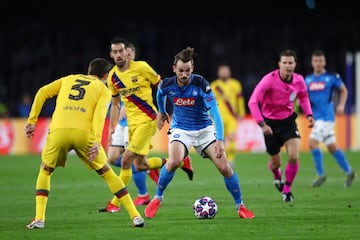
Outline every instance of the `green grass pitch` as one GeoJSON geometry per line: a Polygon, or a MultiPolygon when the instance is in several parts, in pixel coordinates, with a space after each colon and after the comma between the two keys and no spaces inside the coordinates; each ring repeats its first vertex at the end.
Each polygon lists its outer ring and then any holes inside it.
{"type": "MultiPolygon", "coordinates": [[[[198,155],[191,154],[194,171],[194,180],[189,182],[185,173],[179,169],[165,193],[165,198],[155,218],[145,220],[145,228],[134,228],[126,211],[122,209],[120,213],[97,213],[98,209],[104,207],[112,197],[105,183],[94,171],[90,171],[73,155],[69,156],[66,168],[58,168],[53,175],[51,189],[47,209],[45,228],[30,230],[25,228],[35,214],[35,184],[41,158],[37,155],[15,156],[0,156],[0,207],[1,211],[0,224],[0,240],[17,239],[79,239],[130,239],[163,240],[222,239],[332,239],[341,240],[360,239],[360,183],[357,177],[350,188],[344,188],[345,175],[328,152],[324,154],[327,180],[320,188],[309,187],[315,176],[314,166],[309,153],[301,153],[300,168],[292,189],[295,199],[293,204],[282,202],[281,195],[272,184],[272,177],[267,168],[267,155],[263,153],[238,153],[235,168],[239,177],[244,202],[257,216],[251,220],[240,219],[237,215],[231,195],[227,192],[222,177],[208,159],[201,159],[198,155]],[[208,220],[199,220],[194,217],[192,210],[193,201],[204,194],[213,197],[217,202],[219,210],[215,218],[208,220]]],[[[360,152],[345,152],[356,172],[360,173],[360,152]]],[[[151,196],[155,191],[155,183],[148,176],[147,183],[151,196]]],[[[128,187],[132,197],[136,197],[136,189],[132,180],[128,187]]],[[[143,214],[144,206],[139,206],[139,211],[143,214]]],[[[114,168],[118,174],[120,169],[114,168]]]]}

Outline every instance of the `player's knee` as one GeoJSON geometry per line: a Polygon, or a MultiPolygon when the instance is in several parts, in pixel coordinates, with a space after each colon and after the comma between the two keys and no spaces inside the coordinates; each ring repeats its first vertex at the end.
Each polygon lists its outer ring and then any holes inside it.
{"type": "Polygon", "coordinates": [[[167,163],[166,167],[168,171],[173,171],[175,170],[179,167],[182,160],[183,159],[179,159],[169,158],[167,162],[167,163]]]}
{"type": "Polygon", "coordinates": [[[315,149],[319,147],[319,145],[317,141],[313,139],[310,139],[309,144],[308,143],[310,150],[311,150],[315,149]]]}
{"type": "Polygon", "coordinates": [[[270,159],[271,165],[272,165],[274,169],[279,168],[281,165],[281,160],[280,153],[276,153],[272,155],[271,155],[270,159]]]}
{"type": "Polygon", "coordinates": [[[334,143],[327,145],[327,148],[329,152],[334,153],[337,149],[337,147],[335,143],[334,143]]]}
{"type": "Polygon", "coordinates": [[[288,159],[288,161],[292,163],[296,163],[299,159],[299,155],[297,154],[289,154],[288,159]]]}

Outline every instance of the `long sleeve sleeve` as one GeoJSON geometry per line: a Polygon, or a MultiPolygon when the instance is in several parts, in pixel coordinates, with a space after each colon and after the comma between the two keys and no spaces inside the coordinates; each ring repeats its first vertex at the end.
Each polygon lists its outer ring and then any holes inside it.
{"type": "Polygon", "coordinates": [[[40,88],[37,92],[35,96],[27,122],[32,124],[36,124],[40,113],[46,100],[53,97],[57,95],[61,87],[61,79],[55,81],[40,88]]]}

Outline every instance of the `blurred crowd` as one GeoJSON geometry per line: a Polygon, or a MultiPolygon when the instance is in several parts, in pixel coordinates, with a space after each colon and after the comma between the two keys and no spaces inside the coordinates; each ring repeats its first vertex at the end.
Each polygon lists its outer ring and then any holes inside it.
{"type": "MultiPolygon", "coordinates": [[[[313,20],[282,20],[266,21],[266,19],[254,21],[254,19],[244,20],[214,18],[206,19],[194,19],[189,23],[167,19],[150,20],[146,18],[127,18],[113,17],[105,21],[79,21],[75,23],[57,23],[42,21],[24,22],[13,24],[3,24],[0,28],[0,97],[1,109],[5,109],[10,117],[25,117],[37,89],[43,85],[72,72],[86,73],[89,60],[97,56],[109,58],[109,41],[115,36],[119,36],[129,40],[135,44],[137,49],[137,59],[145,60],[163,76],[172,75],[172,63],[174,54],[188,46],[194,47],[197,54],[195,61],[195,72],[201,73],[210,81],[216,78],[216,71],[218,64],[227,63],[232,67],[233,75],[241,81],[246,99],[248,98],[253,88],[262,75],[277,66],[278,53],[282,50],[289,48],[295,50],[298,55],[298,61],[297,72],[304,74],[310,73],[310,58],[311,52],[317,49],[321,49],[326,53],[328,61],[328,70],[339,72],[343,77],[345,72],[345,55],[347,51],[354,52],[360,49],[360,21],[342,20],[332,18],[313,20]]],[[[50,116],[55,102],[50,100],[43,109],[42,116],[50,116]]]]}

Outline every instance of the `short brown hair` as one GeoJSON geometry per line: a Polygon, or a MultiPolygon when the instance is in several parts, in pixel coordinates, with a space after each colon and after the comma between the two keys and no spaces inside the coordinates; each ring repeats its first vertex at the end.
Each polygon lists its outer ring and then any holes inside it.
{"type": "Polygon", "coordinates": [[[194,52],[194,48],[188,47],[179,52],[174,56],[174,60],[173,65],[176,65],[179,60],[183,61],[181,62],[186,62],[191,61],[192,65],[194,63],[194,59],[192,58],[197,54],[194,52]]]}

